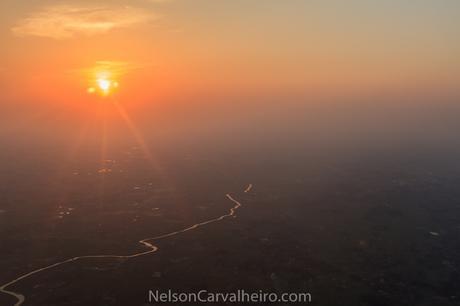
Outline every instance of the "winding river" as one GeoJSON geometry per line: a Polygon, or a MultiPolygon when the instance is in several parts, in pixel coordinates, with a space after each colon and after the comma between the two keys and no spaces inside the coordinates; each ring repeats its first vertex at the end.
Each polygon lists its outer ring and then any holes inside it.
{"type": "MultiPolygon", "coordinates": [[[[194,230],[200,227],[216,222],[218,222],[230,217],[235,216],[237,210],[243,205],[229,194],[226,194],[227,199],[236,204],[231,208],[230,208],[228,213],[220,216],[216,218],[201,222],[202,223],[197,223],[186,228],[173,232],[154,237],[147,238],[137,241],[148,249],[142,252],[136,253],[129,255],[96,255],[78,256],[43,267],[22,275],[0,286],[0,292],[12,296],[17,300],[14,306],[19,306],[23,304],[25,300],[25,296],[20,293],[8,290],[7,288],[21,281],[34,275],[68,263],[86,259],[106,258],[111,259],[129,259],[142,256],[156,252],[159,248],[152,243],[155,241],[170,237],[189,231],[194,230]]],[[[254,186],[250,183],[244,191],[246,193],[250,192],[254,186]]]]}

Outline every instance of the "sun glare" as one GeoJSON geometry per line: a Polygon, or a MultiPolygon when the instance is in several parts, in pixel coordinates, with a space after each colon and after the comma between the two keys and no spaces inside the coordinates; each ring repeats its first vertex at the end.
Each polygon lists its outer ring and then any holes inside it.
{"type": "Polygon", "coordinates": [[[87,88],[87,92],[90,94],[98,94],[102,96],[107,96],[111,94],[119,86],[118,82],[113,79],[113,74],[107,71],[98,71],[94,73],[94,78],[90,78],[92,79],[90,87],[87,88]]]}
{"type": "Polygon", "coordinates": [[[98,78],[97,83],[99,87],[102,91],[107,92],[110,90],[111,86],[111,82],[109,80],[105,79],[99,79],[98,78]]]}

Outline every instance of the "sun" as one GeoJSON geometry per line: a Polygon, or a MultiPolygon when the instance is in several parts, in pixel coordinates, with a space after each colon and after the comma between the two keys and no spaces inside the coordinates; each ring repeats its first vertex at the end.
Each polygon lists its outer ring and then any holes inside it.
{"type": "Polygon", "coordinates": [[[104,71],[100,71],[96,73],[95,77],[91,82],[90,81],[91,85],[86,91],[90,94],[98,94],[102,96],[107,96],[111,94],[119,85],[117,81],[113,79],[113,77],[110,72],[104,71]]]}
{"type": "Polygon", "coordinates": [[[102,91],[107,92],[109,91],[111,86],[111,82],[109,80],[105,79],[99,79],[98,78],[97,83],[99,87],[102,91]]]}

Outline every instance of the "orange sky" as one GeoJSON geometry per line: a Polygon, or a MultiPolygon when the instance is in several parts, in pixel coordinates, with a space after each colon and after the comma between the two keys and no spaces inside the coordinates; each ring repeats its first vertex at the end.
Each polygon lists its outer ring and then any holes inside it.
{"type": "Polygon", "coordinates": [[[127,1],[37,1],[3,1],[0,5],[0,46],[1,103],[11,103],[18,101],[45,101],[49,103],[91,103],[97,98],[86,93],[92,76],[88,71],[102,62],[112,62],[122,68],[117,78],[120,85],[116,94],[118,99],[135,103],[153,103],[169,99],[185,99],[189,96],[236,96],[240,95],[277,96],[308,95],[315,97],[323,95],[342,95],[373,92],[412,91],[421,93],[427,90],[450,92],[458,88],[460,63],[459,22],[455,13],[460,7],[457,1],[375,1],[351,0],[346,5],[341,1],[264,0],[256,1],[231,0],[227,1],[143,0],[127,1]]]}

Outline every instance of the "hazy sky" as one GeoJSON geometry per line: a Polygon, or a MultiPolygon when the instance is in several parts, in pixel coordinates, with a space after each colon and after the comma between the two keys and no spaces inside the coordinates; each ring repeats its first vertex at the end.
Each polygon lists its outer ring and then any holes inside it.
{"type": "MultiPolygon", "coordinates": [[[[350,147],[361,155],[357,147],[405,144],[420,143],[429,148],[447,146],[458,142],[458,100],[460,93],[460,0],[450,0],[155,0],[109,1],[87,0],[1,0],[0,5],[0,142],[12,144],[23,142],[32,146],[49,143],[52,148],[58,139],[72,147],[81,139],[92,137],[97,144],[110,132],[113,142],[128,132],[127,139],[141,139],[143,133],[158,146],[160,138],[184,146],[219,148],[224,143],[236,151],[253,146],[261,153],[264,141],[270,148],[292,147],[294,153],[302,142],[317,149],[324,144],[350,147]],[[106,95],[105,88],[111,86],[116,89],[106,95]],[[121,103],[104,103],[116,100],[121,103]]],[[[325,155],[330,149],[321,149],[325,155]]]]}
{"type": "Polygon", "coordinates": [[[246,93],[261,95],[316,95],[336,93],[340,96],[349,93],[373,91],[417,91],[422,90],[453,91],[458,87],[460,79],[460,2],[456,0],[366,0],[332,1],[282,0],[165,0],[101,1],[5,0],[0,2],[0,58],[1,103],[36,99],[42,101],[85,101],[90,77],[88,71],[102,62],[114,62],[120,73],[120,97],[146,101],[161,97],[176,97],[183,98],[192,93],[226,95],[246,93]]]}

